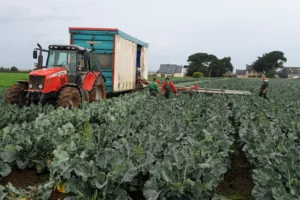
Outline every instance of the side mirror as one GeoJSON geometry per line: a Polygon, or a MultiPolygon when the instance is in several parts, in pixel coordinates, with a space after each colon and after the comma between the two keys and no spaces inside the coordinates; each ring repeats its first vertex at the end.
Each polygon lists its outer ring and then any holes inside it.
{"type": "Polygon", "coordinates": [[[33,59],[37,59],[37,50],[35,48],[33,51],[33,59]]]}

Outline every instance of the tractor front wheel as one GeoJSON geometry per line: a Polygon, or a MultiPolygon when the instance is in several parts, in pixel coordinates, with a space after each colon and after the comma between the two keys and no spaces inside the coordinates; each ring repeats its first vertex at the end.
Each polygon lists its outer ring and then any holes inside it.
{"type": "Polygon", "coordinates": [[[79,107],[81,103],[81,97],[78,89],[74,87],[64,87],[60,92],[58,96],[58,100],[57,103],[58,107],[67,107],[71,108],[76,107],[74,108],[79,108],[79,107]]]}
{"type": "Polygon", "coordinates": [[[17,83],[19,84],[15,84],[10,87],[7,91],[7,95],[5,99],[5,103],[10,104],[19,104],[20,95],[23,89],[26,89],[26,85],[25,84],[17,83]]]}

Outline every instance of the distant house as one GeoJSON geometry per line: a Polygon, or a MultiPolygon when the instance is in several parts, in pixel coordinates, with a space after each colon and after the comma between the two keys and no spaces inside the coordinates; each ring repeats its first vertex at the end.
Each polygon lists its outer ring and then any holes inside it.
{"type": "Polygon", "coordinates": [[[300,67],[284,67],[282,70],[278,71],[279,77],[282,78],[300,78],[300,67]]]}
{"type": "Polygon", "coordinates": [[[157,77],[183,77],[184,75],[184,67],[180,65],[170,64],[161,64],[159,69],[156,74],[157,77]]]}
{"type": "Polygon", "coordinates": [[[256,78],[261,76],[262,73],[258,73],[254,68],[252,65],[246,65],[246,74],[247,78],[252,77],[256,77],[256,78]]]}
{"type": "MultiPolygon", "coordinates": [[[[246,78],[246,70],[238,70],[237,68],[236,73],[237,78],[246,78]]],[[[247,76],[247,78],[248,78],[248,77],[247,76]]]]}
{"type": "Polygon", "coordinates": [[[262,73],[257,72],[252,65],[246,65],[246,70],[238,70],[237,68],[236,72],[236,76],[239,78],[243,78],[256,77],[256,78],[261,76],[262,73]]]}

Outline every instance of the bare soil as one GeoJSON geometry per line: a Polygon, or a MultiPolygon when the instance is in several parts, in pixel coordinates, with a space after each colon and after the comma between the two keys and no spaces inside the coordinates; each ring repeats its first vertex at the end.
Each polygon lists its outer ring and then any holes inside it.
{"type": "MultiPolygon", "coordinates": [[[[47,173],[39,175],[32,169],[27,169],[21,170],[15,169],[6,177],[4,177],[0,179],[0,185],[1,185],[5,186],[9,181],[14,187],[18,188],[22,188],[24,189],[29,186],[33,187],[37,187],[41,184],[46,183],[49,179],[49,174],[47,173]]],[[[57,192],[58,191],[53,191],[50,198],[52,200],[57,200],[61,199],[62,200],[67,195],[57,192]]]]}
{"type": "Polygon", "coordinates": [[[230,154],[230,158],[232,163],[230,168],[227,172],[224,177],[224,181],[222,181],[219,185],[217,189],[218,194],[219,194],[226,197],[231,200],[254,200],[251,193],[252,190],[255,185],[253,182],[251,174],[252,172],[253,167],[249,161],[247,159],[244,153],[241,148],[236,149],[234,153],[230,154]]]}

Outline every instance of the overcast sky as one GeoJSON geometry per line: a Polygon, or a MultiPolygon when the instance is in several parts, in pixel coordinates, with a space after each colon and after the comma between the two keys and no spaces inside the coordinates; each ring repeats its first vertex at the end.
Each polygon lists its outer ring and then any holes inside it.
{"type": "Polygon", "coordinates": [[[0,36],[1,45],[0,52],[0,66],[15,66],[25,69],[31,69],[36,61],[32,57],[32,51],[39,42],[44,48],[53,43],[69,43],[69,36],[68,27],[72,26],[83,27],[114,27],[142,40],[149,43],[149,70],[157,70],[162,63],[185,64],[189,55],[199,52],[214,54],[219,58],[230,56],[235,69],[244,69],[246,64],[250,64],[259,56],[266,52],[277,50],[283,51],[288,59],[286,66],[300,66],[300,28],[299,24],[300,16],[300,0],[294,0],[159,0],[70,0],[12,0],[8,1],[0,0],[0,23],[1,27],[0,36]]]}

